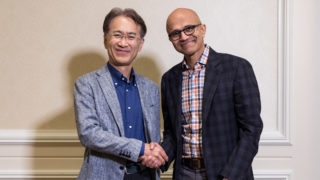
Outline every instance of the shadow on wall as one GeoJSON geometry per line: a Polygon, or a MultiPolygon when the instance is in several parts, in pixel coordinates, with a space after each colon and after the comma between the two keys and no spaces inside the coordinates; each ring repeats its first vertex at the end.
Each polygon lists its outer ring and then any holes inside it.
{"type": "MultiPolygon", "coordinates": [[[[75,81],[79,76],[98,69],[104,66],[106,62],[104,55],[93,51],[79,51],[79,53],[75,54],[68,60],[68,64],[66,68],[66,74],[65,84],[67,84],[65,91],[67,91],[68,98],[70,103],[63,110],[49,118],[43,119],[37,129],[38,133],[43,130],[76,130],[75,121],[73,99],[73,88],[75,81]]],[[[44,172],[46,177],[53,177],[51,179],[62,179],[67,174],[60,173],[64,171],[71,172],[71,176],[80,170],[80,162],[82,161],[83,149],[78,143],[59,143],[59,139],[57,143],[36,143],[33,147],[33,156],[34,158],[32,167],[34,172],[33,176],[35,177],[39,176],[38,172],[44,172]],[[58,175],[58,178],[54,177],[58,175]]],[[[40,178],[41,179],[48,179],[46,178],[40,178]]],[[[69,180],[71,178],[65,178],[69,180]]],[[[40,180],[39,178],[34,179],[40,180]]]]}
{"type": "Polygon", "coordinates": [[[105,65],[106,61],[104,56],[96,52],[82,52],[77,54],[76,54],[70,58],[69,63],[67,69],[68,77],[66,84],[68,84],[68,88],[66,89],[68,92],[68,98],[70,103],[69,108],[63,111],[50,119],[42,120],[43,124],[38,127],[38,130],[66,130],[75,129],[75,125],[73,105],[73,89],[75,81],[78,77],[89,72],[99,69],[105,65]]]}
{"type": "Polygon", "coordinates": [[[161,75],[162,75],[158,66],[156,62],[158,61],[152,57],[148,56],[142,54],[135,60],[133,64],[135,72],[148,78],[154,82],[159,86],[160,84],[161,79],[161,75]]]}
{"type": "MultiPolygon", "coordinates": [[[[68,85],[68,98],[70,99],[68,107],[57,114],[48,119],[42,119],[42,124],[37,127],[37,131],[48,130],[76,130],[75,121],[73,99],[73,87],[76,79],[80,76],[87,73],[102,68],[106,63],[106,58],[99,53],[92,51],[78,53],[72,56],[68,62],[67,71],[69,76],[66,80],[68,85]]],[[[48,172],[47,176],[52,176],[53,177],[48,179],[55,179],[53,175],[61,176],[63,180],[63,174],[59,174],[59,172],[77,172],[80,170],[80,166],[82,162],[83,150],[78,143],[50,143],[36,143],[33,147],[33,155],[34,159],[33,164],[33,171],[37,172],[41,171],[48,172]]],[[[151,57],[140,55],[134,62],[134,68],[136,72],[150,79],[159,85],[161,76],[159,69],[156,64],[156,60],[151,57]]],[[[34,176],[39,176],[35,172],[34,176]]]]}
{"type": "MultiPolygon", "coordinates": [[[[67,68],[68,70],[69,76],[67,84],[69,84],[68,91],[70,102],[73,102],[73,90],[74,84],[76,79],[82,75],[96,70],[101,68],[101,67],[105,66],[106,62],[106,58],[102,55],[98,53],[94,52],[82,52],[84,53],[79,53],[71,57],[67,68]]],[[[69,104],[69,108],[61,112],[50,119],[45,119],[41,121],[43,123],[36,129],[41,130],[66,130],[75,129],[75,120],[74,114],[73,103],[69,104]]],[[[147,56],[141,55],[133,62],[135,72],[148,78],[155,82],[158,86],[160,84],[161,76],[160,71],[158,66],[157,68],[156,60],[151,57],[147,56]]]]}

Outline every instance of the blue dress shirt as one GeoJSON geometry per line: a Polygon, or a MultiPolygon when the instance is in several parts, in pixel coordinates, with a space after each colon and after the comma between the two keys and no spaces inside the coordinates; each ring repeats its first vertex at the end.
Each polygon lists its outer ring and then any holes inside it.
{"type": "Polygon", "coordinates": [[[135,80],[135,74],[132,68],[130,76],[130,81],[124,76],[108,62],[107,65],[114,83],[114,87],[115,87],[118,98],[120,104],[123,121],[124,129],[125,133],[125,137],[129,138],[133,138],[143,141],[142,146],[140,152],[140,156],[144,154],[145,141],[145,137],[143,120],[143,116],[138,87],[137,86],[135,80]]]}

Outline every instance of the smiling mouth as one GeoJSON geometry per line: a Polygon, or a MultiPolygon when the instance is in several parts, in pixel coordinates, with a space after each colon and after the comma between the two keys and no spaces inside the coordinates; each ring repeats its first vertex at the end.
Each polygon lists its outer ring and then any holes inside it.
{"type": "Polygon", "coordinates": [[[191,44],[189,43],[192,43],[196,41],[196,38],[191,37],[187,39],[182,42],[181,43],[182,46],[187,46],[191,44]]]}
{"type": "Polygon", "coordinates": [[[116,52],[120,54],[127,54],[131,51],[124,49],[116,49],[116,52]]]}

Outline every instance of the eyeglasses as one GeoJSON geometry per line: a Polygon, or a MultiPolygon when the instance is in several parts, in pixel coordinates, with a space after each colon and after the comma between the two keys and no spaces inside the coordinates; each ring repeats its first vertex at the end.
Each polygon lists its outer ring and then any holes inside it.
{"type": "Polygon", "coordinates": [[[174,41],[180,39],[181,35],[181,32],[185,32],[183,33],[188,36],[192,35],[195,31],[195,28],[201,25],[201,22],[200,24],[194,25],[189,25],[185,26],[182,30],[176,30],[172,32],[168,35],[170,37],[168,38],[174,41]]]}
{"type": "Polygon", "coordinates": [[[127,42],[133,42],[137,40],[138,40],[142,39],[140,38],[135,34],[137,33],[132,32],[128,33],[124,33],[119,31],[114,32],[112,35],[111,33],[111,37],[115,40],[119,41],[123,39],[124,38],[125,38],[127,42]]]}

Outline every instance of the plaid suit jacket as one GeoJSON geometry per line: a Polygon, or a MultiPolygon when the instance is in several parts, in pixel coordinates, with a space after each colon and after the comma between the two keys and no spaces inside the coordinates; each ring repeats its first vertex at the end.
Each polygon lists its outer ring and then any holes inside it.
{"type": "MultiPolygon", "coordinates": [[[[259,141],[263,126],[260,114],[261,109],[259,89],[252,67],[248,61],[242,58],[227,54],[217,53],[211,47],[206,68],[205,80],[203,96],[202,113],[202,123],[203,153],[207,175],[209,180],[220,180],[224,177],[228,177],[231,180],[253,180],[253,176],[251,164],[258,150],[259,141]]],[[[162,145],[170,160],[161,169],[165,172],[169,167],[170,163],[175,159],[173,179],[181,179],[178,175],[181,168],[182,148],[181,127],[181,97],[182,75],[182,66],[180,62],[163,75],[161,83],[162,101],[162,108],[164,120],[164,128],[162,145]]]]}

